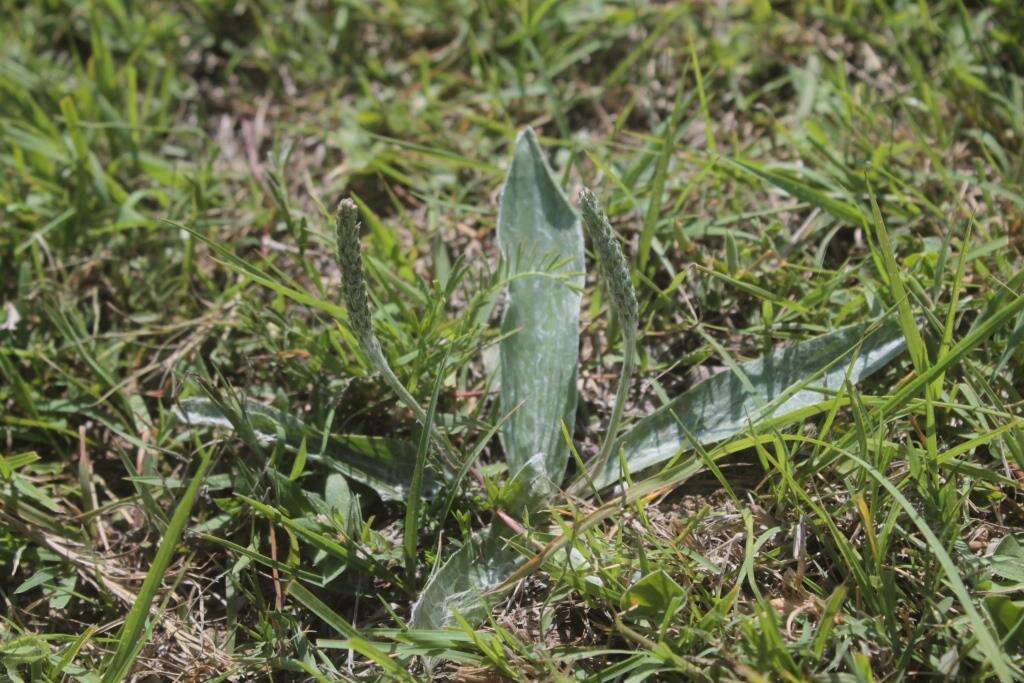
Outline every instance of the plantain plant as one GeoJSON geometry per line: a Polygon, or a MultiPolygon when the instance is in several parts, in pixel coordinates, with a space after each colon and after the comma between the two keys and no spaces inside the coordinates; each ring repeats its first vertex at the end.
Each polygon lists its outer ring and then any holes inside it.
{"type": "MultiPolygon", "coordinates": [[[[500,200],[497,235],[506,297],[501,325],[499,395],[501,422],[496,428],[507,464],[507,477],[496,491],[493,524],[472,534],[424,580],[408,624],[414,628],[442,628],[458,616],[471,621],[485,616],[488,601],[517,579],[548,562],[572,557],[571,538],[553,537],[544,512],[564,492],[581,498],[615,487],[628,490],[619,500],[625,502],[667,483],[677,484],[709,463],[706,446],[777,429],[845,405],[844,390],[882,368],[906,348],[897,324],[880,322],[850,325],[737,365],[698,384],[623,429],[621,425],[637,353],[641,315],[628,264],[616,234],[593,192],[581,191],[582,222],[554,178],[535,134],[528,128],[518,138],[500,200]],[[585,272],[584,227],[597,257],[597,269],[621,332],[623,362],[614,402],[596,454],[567,483],[566,474],[574,445],[581,298],[585,272]],[[630,478],[661,465],[667,467],[631,487],[630,478]],[[544,549],[526,561],[538,544],[544,549]]],[[[293,300],[318,307],[347,325],[374,370],[420,422],[422,437],[419,449],[396,439],[321,433],[278,411],[241,400],[230,402],[213,396],[183,401],[178,415],[192,425],[229,426],[253,446],[280,445],[376,491],[384,500],[405,500],[412,508],[406,516],[405,557],[408,566],[403,586],[409,590],[417,579],[411,567],[420,499],[444,493],[449,508],[454,490],[469,471],[484,485],[488,482],[471,466],[487,438],[471,453],[461,453],[434,418],[434,404],[426,411],[391,369],[375,331],[367,297],[359,239],[358,207],[350,200],[342,200],[336,218],[337,252],[345,311],[269,279],[219,245],[204,239],[223,262],[293,300]]],[[[614,513],[614,501],[598,508],[592,522],[614,513]]]]}
{"type": "MultiPolygon", "coordinates": [[[[622,335],[623,362],[612,410],[597,453],[567,488],[570,494],[594,493],[620,483],[626,475],[635,474],[709,444],[721,442],[751,429],[773,429],[835,407],[837,392],[877,371],[903,351],[906,342],[893,324],[855,324],[738,365],[699,384],[621,433],[619,428],[634,366],[639,323],[639,306],[626,259],[618,239],[594,194],[585,188],[580,194],[583,223],[597,259],[598,273],[607,292],[622,335]]],[[[502,327],[500,401],[504,412],[518,408],[504,424],[501,437],[510,476],[503,498],[516,511],[536,517],[563,486],[575,415],[581,273],[569,280],[525,273],[519,263],[525,250],[534,250],[562,260],[564,270],[584,271],[582,223],[553,178],[534,133],[528,128],[518,139],[502,194],[497,237],[511,280],[502,327]]],[[[465,544],[431,577],[413,608],[411,625],[418,628],[442,628],[458,614],[471,620],[486,613],[487,600],[538,564],[523,562],[524,535],[496,522],[465,544]]],[[[555,562],[559,554],[541,552],[535,557],[555,562]]]]}

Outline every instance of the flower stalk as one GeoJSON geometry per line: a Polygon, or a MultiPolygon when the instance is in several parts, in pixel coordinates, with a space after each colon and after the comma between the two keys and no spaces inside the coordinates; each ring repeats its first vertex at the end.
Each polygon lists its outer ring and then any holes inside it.
{"type": "Polygon", "coordinates": [[[581,486],[591,481],[606,467],[614,446],[635,365],[637,334],[639,318],[637,298],[629,272],[629,267],[619,242],[597,199],[589,189],[583,189],[579,195],[583,226],[590,239],[597,258],[599,273],[610,295],[612,307],[619,320],[622,335],[623,351],[623,362],[611,415],[600,450],[593,460],[584,478],[576,482],[571,492],[578,493],[581,486]]]}
{"type": "Polygon", "coordinates": [[[428,428],[450,467],[458,467],[458,454],[451,442],[428,418],[427,413],[400,381],[389,365],[373,327],[368,301],[360,240],[360,228],[358,207],[352,199],[346,197],[339,204],[336,216],[336,237],[337,259],[342,274],[341,293],[349,314],[350,326],[372,366],[407,407],[424,428],[428,428]]]}

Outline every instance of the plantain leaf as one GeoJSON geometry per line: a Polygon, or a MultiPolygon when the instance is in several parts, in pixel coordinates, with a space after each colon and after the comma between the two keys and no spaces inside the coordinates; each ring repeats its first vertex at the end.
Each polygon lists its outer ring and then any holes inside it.
{"type": "Polygon", "coordinates": [[[337,473],[332,473],[327,476],[324,487],[324,499],[326,508],[330,515],[341,521],[341,526],[351,535],[358,528],[357,523],[362,518],[358,499],[351,491],[344,476],[337,473]]]}
{"type": "MultiPolygon", "coordinates": [[[[868,323],[850,325],[827,334],[777,350],[769,355],[738,365],[743,377],[736,372],[725,371],[696,385],[639,422],[617,442],[614,453],[623,452],[630,472],[636,472],[667,460],[697,444],[705,445],[725,440],[766,419],[776,426],[802,418],[829,402],[831,396],[847,382],[857,383],[880,369],[904,351],[907,343],[895,322],[889,321],[872,333],[868,323]]],[[[594,480],[600,488],[618,482],[622,468],[617,458],[611,458],[606,468],[594,480]]]]}
{"type": "Polygon", "coordinates": [[[562,436],[560,421],[573,426],[577,401],[576,382],[579,342],[579,312],[584,265],[583,239],[579,219],[553,178],[534,133],[529,127],[519,136],[501,199],[498,224],[498,241],[503,260],[509,271],[508,299],[501,329],[506,336],[501,343],[501,411],[507,414],[521,404],[500,431],[509,472],[519,472],[540,463],[542,470],[532,478],[548,490],[531,492],[530,500],[519,501],[523,508],[546,498],[563,479],[569,452],[562,436]]]}
{"type": "MultiPolygon", "coordinates": [[[[533,130],[527,128],[518,138],[502,194],[498,222],[498,243],[509,276],[508,299],[502,323],[500,401],[502,414],[512,414],[499,431],[511,478],[501,504],[514,511],[533,510],[545,503],[564,477],[569,453],[562,436],[561,422],[573,426],[577,400],[576,385],[579,339],[579,311],[584,268],[583,237],[578,217],[554,180],[533,130]]],[[[521,562],[520,555],[508,546],[509,533],[492,526],[473,536],[430,577],[412,611],[411,626],[420,629],[442,628],[457,614],[472,622],[486,615],[483,593],[505,581],[521,562]]]]}
{"type": "Polygon", "coordinates": [[[1005,595],[991,595],[984,598],[984,603],[995,625],[997,633],[1009,652],[1024,651],[1024,601],[1015,601],[1005,595]]]}
{"type": "MultiPolygon", "coordinates": [[[[322,432],[307,425],[293,416],[270,407],[250,401],[245,401],[240,415],[229,415],[224,412],[230,407],[200,396],[182,400],[174,411],[178,419],[192,426],[222,427],[251,433],[256,440],[263,444],[279,443],[297,453],[306,439],[308,461],[319,463],[328,470],[339,473],[372,489],[384,500],[405,500],[416,460],[416,446],[398,439],[358,435],[329,435],[325,440],[322,432]]],[[[424,472],[423,494],[432,497],[437,491],[438,483],[432,472],[424,472]]]]}
{"type": "Polygon", "coordinates": [[[1018,588],[1024,588],[1024,548],[1014,535],[1007,535],[1000,542],[990,559],[992,571],[996,576],[1015,582],[1018,588]]]}
{"type": "Polygon", "coordinates": [[[457,613],[469,622],[476,622],[486,616],[486,600],[483,594],[488,590],[501,584],[522,561],[520,554],[507,544],[508,532],[495,526],[490,526],[479,532],[447,559],[441,567],[431,576],[412,609],[410,624],[413,629],[433,629],[445,627],[457,613]]]}

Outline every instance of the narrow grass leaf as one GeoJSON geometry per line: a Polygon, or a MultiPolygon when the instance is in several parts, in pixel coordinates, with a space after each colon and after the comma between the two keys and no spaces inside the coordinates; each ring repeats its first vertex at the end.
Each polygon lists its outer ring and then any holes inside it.
{"type": "Polygon", "coordinates": [[[361,632],[334,610],[324,603],[298,581],[291,581],[288,586],[287,592],[339,633],[349,638],[361,638],[361,632]]]}
{"type": "Polygon", "coordinates": [[[658,219],[661,215],[662,203],[668,170],[669,162],[675,149],[676,137],[685,107],[689,100],[684,95],[684,91],[681,87],[677,92],[670,118],[665,122],[656,165],[651,185],[651,189],[637,253],[638,269],[642,271],[646,268],[654,240],[658,219]]]}
{"type": "Polygon", "coordinates": [[[791,195],[826,211],[841,220],[859,227],[867,222],[866,217],[860,209],[846,202],[835,199],[801,181],[775,171],[768,170],[756,165],[747,162],[736,160],[728,160],[734,165],[764,180],[791,195]]]}
{"type": "Polygon", "coordinates": [[[102,683],[111,683],[125,679],[143,643],[142,637],[150,608],[165,575],[182,534],[189,520],[191,512],[212,457],[211,451],[206,449],[201,451],[199,464],[169,523],[134,604],[126,618],[118,637],[116,650],[107,666],[102,683]]]}
{"type": "Polygon", "coordinates": [[[163,221],[169,225],[185,231],[212,249],[215,253],[215,260],[237,273],[245,276],[269,289],[298,303],[321,311],[340,321],[348,321],[348,315],[344,307],[301,291],[277,281],[270,275],[235,255],[223,245],[213,240],[190,227],[170,221],[163,221]]]}
{"type": "Polygon", "coordinates": [[[417,538],[419,531],[419,521],[422,487],[430,441],[430,436],[434,423],[438,397],[444,377],[444,369],[447,363],[448,352],[439,366],[433,389],[431,401],[421,433],[417,449],[415,464],[410,484],[403,529],[403,545],[406,575],[410,578],[414,576],[416,563],[417,538]]]}
{"type": "Polygon", "coordinates": [[[918,529],[938,561],[950,587],[963,609],[971,625],[979,646],[988,659],[1000,681],[1004,683],[1014,680],[1006,655],[986,622],[976,608],[955,564],[940,540],[918,511],[887,476],[875,469],[872,465],[851,452],[841,450],[841,455],[851,460],[862,468],[886,490],[903,510],[918,529]]]}

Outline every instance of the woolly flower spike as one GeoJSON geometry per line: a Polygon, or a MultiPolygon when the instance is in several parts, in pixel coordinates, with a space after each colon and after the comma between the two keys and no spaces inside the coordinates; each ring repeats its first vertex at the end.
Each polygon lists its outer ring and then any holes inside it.
{"type": "Polygon", "coordinates": [[[349,197],[340,202],[336,217],[337,258],[342,276],[342,296],[348,309],[351,328],[373,363],[378,366],[383,359],[382,351],[373,329],[368,303],[359,237],[360,229],[357,206],[349,197]]]}
{"type": "Polygon", "coordinates": [[[597,255],[599,271],[611,295],[613,307],[617,312],[620,319],[624,353],[621,373],[619,377],[615,400],[600,450],[591,463],[585,476],[570,487],[570,492],[577,494],[586,483],[593,485],[594,480],[602,474],[608,465],[614,448],[635,362],[635,351],[638,321],[638,305],[625,256],[615,235],[595,196],[586,188],[578,195],[582,210],[583,223],[597,255]]]}
{"type": "Polygon", "coordinates": [[[584,226],[590,238],[598,258],[598,266],[612,297],[615,306],[624,326],[635,327],[638,321],[638,304],[625,256],[609,222],[593,193],[587,189],[582,189],[579,195],[584,226]]]}
{"type": "Polygon", "coordinates": [[[421,424],[428,429],[436,441],[441,446],[448,465],[459,461],[458,453],[445,434],[439,431],[423,409],[396,376],[388,363],[373,328],[368,302],[359,235],[358,208],[350,198],[344,198],[337,208],[336,227],[337,258],[342,274],[342,295],[348,311],[350,327],[358,339],[371,364],[402,401],[413,413],[421,424]]]}

